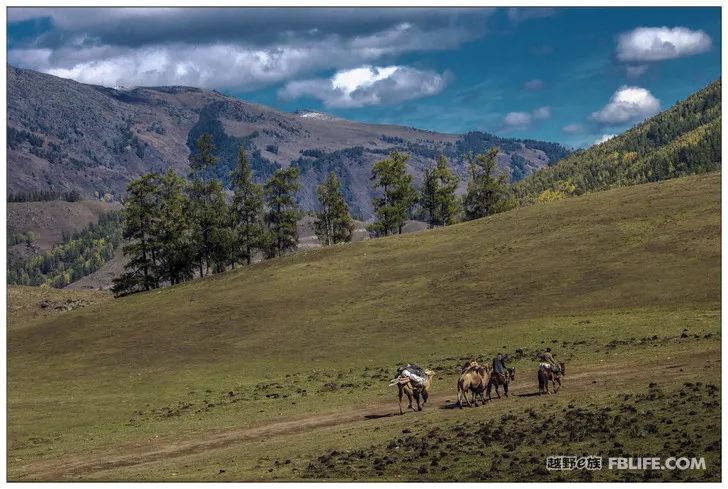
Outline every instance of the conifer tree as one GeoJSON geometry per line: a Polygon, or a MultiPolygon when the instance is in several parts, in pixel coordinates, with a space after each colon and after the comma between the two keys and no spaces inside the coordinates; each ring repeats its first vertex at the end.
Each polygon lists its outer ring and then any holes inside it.
{"type": "Polygon", "coordinates": [[[424,186],[421,197],[420,203],[427,213],[428,217],[428,225],[431,228],[437,225],[449,225],[454,223],[459,210],[459,200],[455,194],[459,181],[458,177],[452,172],[444,155],[439,155],[437,166],[433,169],[426,169],[424,173],[424,186]]]}
{"type": "Polygon", "coordinates": [[[164,281],[168,281],[173,285],[192,278],[194,274],[194,256],[190,249],[190,221],[189,217],[190,203],[185,194],[186,181],[171,169],[159,179],[159,213],[154,228],[154,239],[159,249],[159,278],[164,281]]]}
{"type": "Polygon", "coordinates": [[[277,170],[265,186],[264,192],[268,208],[266,219],[270,235],[267,256],[272,257],[278,256],[297,247],[298,239],[297,223],[300,213],[295,196],[300,187],[298,181],[299,169],[295,167],[277,170]]]}
{"type": "Polygon", "coordinates": [[[263,186],[253,183],[252,171],[244,149],[241,145],[239,152],[238,166],[232,176],[232,183],[234,194],[231,212],[233,223],[235,241],[233,254],[236,262],[251,264],[255,250],[264,249],[265,239],[263,191],[263,186]]]}
{"type": "Polygon", "coordinates": [[[486,154],[480,154],[470,158],[469,166],[470,178],[463,203],[464,207],[465,219],[469,220],[476,219],[511,209],[516,205],[515,200],[510,193],[508,182],[508,176],[506,171],[496,175],[498,148],[493,148],[486,154]]]}
{"type": "Polygon", "coordinates": [[[159,286],[159,278],[157,268],[157,243],[153,234],[155,227],[155,220],[159,212],[159,200],[158,189],[159,175],[155,173],[149,173],[130,183],[127,188],[128,196],[125,201],[124,215],[123,238],[130,242],[123,247],[123,254],[129,258],[124,273],[114,281],[113,292],[118,295],[129,293],[139,290],[149,290],[159,286]]]}
{"type": "Polygon", "coordinates": [[[211,229],[210,240],[210,248],[209,257],[214,273],[219,273],[224,272],[227,266],[235,263],[234,256],[235,238],[234,240],[233,225],[230,210],[224,198],[224,194],[221,191],[216,194],[213,203],[214,207],[220,211],[218,224],[211,229]]]}
{"type": "Polygon", "coordinates": [[[322,244],[326,246],[342,242],[348,242],[351,240],[354,227],[354,223],[349,214],[349,208],[340,191],[340,183],[334,171],[332,171],[325,182],[317,190],[319,200],[321,207],[321,211],[317,213],[317,220],[315,223],[315,232],[322,244]]]}
{"type": "Polygon", "coordinates": [[[224,198],[222,183],[212,176],[217,164],[213,139],[211,134],[203,134],[196,142],[197,153],[191,155],[191,183],[189,187],[189,194],[194,234],[193,242],[200,275],[205,276],[211,267],[216,271],[222,271],[229,260],[225,255],[225,250],[229,250],[231,246],[231,238],[226,229],[230,226],[228,208],[224,198]]]}
{"type": "Polygon", "coordinates": [[[376,216],[376,221],[370,228],[380,235],[386,236],[397,231],[401,234],[403,227],[412,207],[417,199],[417,192],[412,183],[412,176],[406,173],[406,163],[409,157],[405,154],[393,151],[387,159],[379,161],[374,165],[372,178],[376,181],[376,185],[382,188],[383,197],[375,198],[373,202],[376,216]]]}

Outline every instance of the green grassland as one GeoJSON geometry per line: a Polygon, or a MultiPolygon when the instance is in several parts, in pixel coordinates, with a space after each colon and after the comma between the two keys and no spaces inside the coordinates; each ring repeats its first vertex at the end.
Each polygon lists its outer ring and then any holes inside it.
{"type": "Polygon", "coordinates": [[[8,471],[10,480],[161,480],[283,480],[318,479],[435,480],[599,480],[643,478],[719,480],[719,471],[720,375],[720,173],[713,173],[607,191],[525,208],[436,230],[307,251],[188,283],[35,319],[8,331],[8,471]],[[607,456],[613,451],[629,454],[697,453],[708,461],[708,471],[647,474],[640,472],[544,473],[544,455],[586,451],[607,456]],[[518,372],[512,396],[479,408],[451,409],[459,364],[472,357],[489,358],[499,351],[511,354],[518,372]],[[398,416],[394,391],[386,386],[397,364],[413,361],[437,370],[432,397],[424,412],[398,416]],[[564,389],[555,396],[536,396],[534,351],[548,345],[569,365],[564,389]],[[586,435],[605,422],[610,428],[595,437],[586,435]],[[649,417],[656,428],[629,421],[649,417]]]}
{"type": "Polygon", "coordinates": [[[112,300],[113,295],[109,292],[94,290],[80,290],[58,289],[50,287],[37,287],[9,285],[7,297],[8,301],[7,315],[8,329],[21,328],[32,324],[39,319],[44,318],[54,317],[65,312],[94,304],[112,300]]]}

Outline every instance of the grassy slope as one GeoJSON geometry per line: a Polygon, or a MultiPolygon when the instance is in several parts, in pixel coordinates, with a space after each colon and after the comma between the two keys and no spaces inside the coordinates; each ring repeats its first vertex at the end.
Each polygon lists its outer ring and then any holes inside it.
{"type": "Polygon", "coordinates": [[[35,287],[8,285],[8,307],[7,311],[8,329],[15,329],[24,327],[39,319],[58,315],[80,307],[87,307],[91,304],[99,303],[111,300],[113,296],[109,293],[98,291],[75,291],[41,287],[35,287]]]}
{"type": "MultiPolygon", "coordinates": [[[[499,351],[531,350],[553,342],[562,356],[578,368],[587,369],[610,357],[615,362],[659,362],[666,358],[697,354],[712,359],[720,348],[719,340],[678,341],[685,327],[698,338],[720,332],[720,174],[712,174],[614,190],[514,211],[443,229],[306,252],[188,284],[84,308],[9,333],[9,442],[11,478],[33,473],[23,468],[27,462],[150,437],[242,426],[274,418],[392,398],[385,381],[396,362],[413,361],[438,367],[443,391],[450,391],[456,366],[465,357],[499,351]],[[242,396],[240,403],[228,402],[227,391],[242,396]],[[658,336],[654,348],[637,339],[658,336]],[[614,351],[613,340],[625,342],[614,351]],[[271,382],[286,384],[280,391],[271,382]]],[[[256,478],[274,477],[250,454],[229,477],[256,478]]],[[[100,477],[158,478],[171,476],[164,464],[144,472],[110,472],[100,477]]],[[[336,444],[337,432],[330,439],[300,440],[299,453],[311,453],[336,444]]],[[[188,465],[173,472],[185,478],[211,478],[210,472],[196,473],[188,465]]],[[[719,370],[705,371],[703,380],[719,381],[719,370]]],[[[358,443],[372,442],[372,434],[353,434],[358,443]]],[[[533,361],[525,358],[516,364],[531,369],[533,361]]],[[[402,427],[394,421],[386,423],[397,433],[402,427]]],[[[437,413],[428,413],[430,422],[438,422],[437,413]]],[[[272,453],[282,448],[268,440],[272,453]]],[[[280,478],[298,477],[285,471],[280,478]]]]}

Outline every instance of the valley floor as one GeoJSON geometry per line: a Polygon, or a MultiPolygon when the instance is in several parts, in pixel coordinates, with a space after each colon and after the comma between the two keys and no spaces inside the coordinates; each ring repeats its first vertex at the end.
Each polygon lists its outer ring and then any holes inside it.
{"type": "Polygon", "coordinates": [[[105,297],[77,309],[38,316],[16,308],[13,314],[26,322],[8,330],[8,476],[9,480],[486,480],[720,480],[721,313],[720,296],[720,174],[713,174],[611,191],[514,211],[448,228],[305,252],[174,287],[114,300],[105,297]],[[508,353],[517,371],[510,397],[463,409],[454,408],[458,370],[469,359],[488,361],[498,352],[508,353]],[[546,456],[587,454],[605,457],[672,456],[705,457],[706,470],[672,471],[546,471],[546,456]],[[387,386],[398,364],[415,362],[436,371],[432,397],[423,412],[398,415],[395,388],[387,386]],[[563,389],[556,395],[537,395],[535,353],[548,345],[568,367],[563,389]]]}
{"type": "MultiPolygon", "coordinates": [[[[22,457],[10,458],[11,480],[294,480],[305,479],[370,480],[640,480],[652,478],[660,480],[720,480],[720,433],[714,427],[720,423],[720,339],[690,336],[676,345],[646,347],[671,355],[656,361],[633,348],[594,367],[575,362],[557,395],[537,395],[534,368],[525,369],[511,388],[510,398],[494,399],[477,408],[456,409],[454,386],[457,377],[451,373],[439,376],[432,397],[423,412],[399,415],[393,387],[384,398],[335,409],[326,408],[324,397],[322,411],[303,415],[285,415],[248,425],[242,419],[237,426],[148,435],[119,444],[107,444],[81,453],[41,458],[25,464],[22,457]],[[606,456],[644,456],[656,454],[662,456],[706,456],[707,470],[681,472],[607,471],[606,456]],[[544,472],[546,456],[581,454],[603,456],[605,468],[601,471],[544,472]]],[[[387,391],[386,383],[381,382],[378,390],[387,391]]],[[[40,442],[36,449],[49,448],[40,442]]]]}

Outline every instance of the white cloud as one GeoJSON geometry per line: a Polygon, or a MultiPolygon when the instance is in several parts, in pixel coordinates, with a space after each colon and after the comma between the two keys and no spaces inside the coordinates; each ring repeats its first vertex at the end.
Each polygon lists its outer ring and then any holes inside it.
{"type": "Polygon", "coordinates": [[[629,65],[625,67],[626,75],[631,78],[635,78],[641,76],[647,71],[648,67],[647,65],[629,65]]]}
{"type": "Polygon", "coordinates": [[[506,129],[520,130],[529,127],[535,120],[544,120],[551,117],[551,111],[550,107],[544,107],[540,107],[530,112],[511,112],[506,115],[503,120],[503,124],[506,129]]]}
{"type": "Polygon", "coordinates": [[[551,111],[550,107],[542,107],[535,109],[532,113],[533,118],[535,119],[542,120],[547,119],[551,117],[551,111]]]}
{"type": "Polygon", "coordinates": [[[658,61],[692,55],[707,51],[711,46],[711,39],[703,30],[694,31],[684,27],[641,27],[619,35],[617,49],[617,60],[624,62],[639,62],[658,61]]]}
{"type": "Polygon", "coordinates": [[[590,118],[593,120],[605,125],[613,125],[641,120],[660,111],[660,101],[651,94],[649,90],[639,87],[623,86],[615,92],[607,105],[599,111],[592,113],[590,118]]]}
{"type": "Polygon", "coordinates": [[[532,122],[533,118],[531,114],[526,112],[510,112],[505,116],[504,121],[505,126],[514,127],[528,126],[532,122]]]}
{"type": "Polygon", "coordinates": [[[372,36],[360,36],[348,39],[333,36],[324,40],[273,45],[260,47],[232,42],[217,42],[210,44],[167,43],[137,47],[103,46],[75,46],[52,49],[45,48],[13,49],[8,52],[9,64],[33,69],[84,83],[117,86],[186,85],[205,88],[252,90],[324,69],[344,70],[385,57],[420,50],[437,49],[459,42],[456,35],[448,39],[441,37],[443,44],[435,48],[418,29],[405,25],[400,25],[372,36]]]}
{"type": "Polygon", "coordinates": [[[349,70],[337,72],[331,79],[332,88],[343,92],[349,94],[360,88],[370,87],[377,82],[389,78],[400,68],[397,66],[379,67],[366,66],[349,70]]]}
{"type": "Polygon", "coordinates": [[[389,66],[381,67],[366,65],[354,69],[339,71],[329,78],[313,79],[289,82],[278,92],[281,98],[290,100],[306,96],[320,99],[327,108],[349,108],[391,104],[432,95],[441,91],[448,84],[449,73],[440,74],[430,71],[425,71],[403,66],[389,66]]]}
{"type": "Polygon", "coordinates": [[[543,89],[545,85],[543,81],[544,80],[537,79],[533,79],[524,83],[524,89],[531,91],[535,91],[543,89]]]}
{"type": "Polygon", "coordinates": [[[484,20],[492,10],[482,9],[476,15],[457,10],[446,15],[435,9],[387,9],[378,13],[373,9],[300,9],[293,14],[281,9],[70,9],[43,10],[11,9],[9,15],[16,20],[52,15],[54,25],[57,29],[31,43],[20,45],[8,51],[8,62],[12,65],[44,72],[86,83],[113,86],[187,85],[200,87],[246,91],[307,76],[323,70],[344,71],[384,59],[390,65],[397,56],[414,52],[447,50],[484,35],[484,20]],[[269,29],[255,29],[264,23],[269,29]],[[311,26],[316,26],[316,33],[311,33],[311,26]]]}
{"type": "Polygon", "coordinates": [[[585,131],[585,129],[582,124],[577,123],[573,123],[565,126],[562,129],[565,133],[570,134],[577,134],[581,133],[585,131]]]}
{"type": "Polygon", "coordinates": [[[615,137],[617,135],[615,134],[603,134],[599,139],[595,140],[593,144],[597,145],[605,142],[615,137]]]}
{"type": "MultiPolygon", "coordinates": [[[[325,54],[316,45],[298,49],[290,47],[267,49],[248,48],[230,44],[198,45],[151,45],[137,49],[129,48],[99,47],[84,49],[64,49],[50,53],[45,50],[14,50],[9,53],[9,62],[15,65],[20,57],[24,66],[65,78],[70,78],[80,82],[108,86],[127,86],[186,85],[207,88],[234,88],[254,89],[264,85],[281,81],[312,66],[322,68],[328,65],[325,54]]],[[[331,53],[332,57],[341,56],[345,53],[331,53]]]]}

